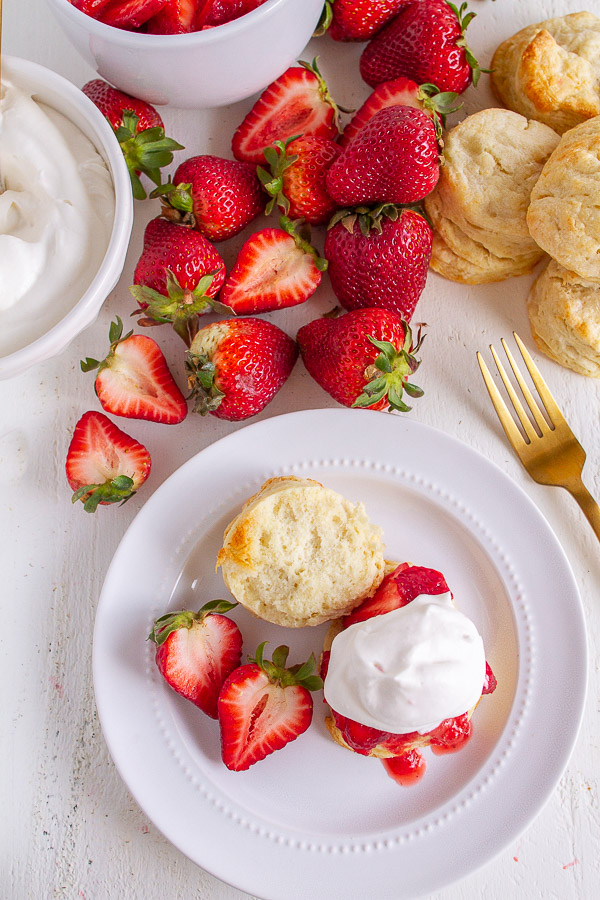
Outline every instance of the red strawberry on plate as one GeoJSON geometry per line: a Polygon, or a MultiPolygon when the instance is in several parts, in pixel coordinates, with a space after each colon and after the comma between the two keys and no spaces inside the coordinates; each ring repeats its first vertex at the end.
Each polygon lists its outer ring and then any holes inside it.
{"type": "Polygon", "coordinates": [[[146,25],[146,32],[154,34],[170,34],[189,33],[197,30],[198,15],[207,7],[212,6],[212,0],[168,0],[156,15],[149,19],[146,25]]]}
{"type": "Polygon", "coordinates": [[[308,728],[312,720],[313,704],[311,692],[322,688],[322,678],[312,674],[316,663],[312,654],[306,664],[285,668],[290,648],[283,646],[276,648],[271,661],[263,660],[264,643],[257,648],[255,659],[233,671],[223,685],[218,701],[218,714],[221,731],[222,759],[228,769],[235,771],[242,771],[294,740],[308,728]]]}
{"type": "Polygon", "coordinates": [[[415,0],[407,6],[372,39],[363,52],[360,63],[360,72],[364,79],[371,87],[402,75],[419,83],[433,83],[443,92],[463,92],[472,81],[476,85],[482,70],[467,45],[464,34],[469,24],[476,14],[467,10],[467,3],[463,2],[459,8],[445,0],[415,0]]]}
{"type": "Polygon", "coordinates": [[[122,431],[102,413],[90,411],[84,414],[76,425],[66,458],[66,473],[69,484],[74,492],[72,502],[83,501],[85,512],[95,512],[99,504],[123,503],[132,496],[149,475],[151,467],[151,456],[143,445],[122,431]]]}
{"type": "Polygon", "coordinates": [[[203,415],[209,412],[219,418],[235,421],[257,414],[269,403],[287,379],[297,359],[298,349],[294,341],[278,327],[265,320],[254,318],[236,318],[209,324],[198,331],[191,346],[186,364],[189,385],[196,402],[195,410],[203,415]]]}
{"type": "Polygon", "coordinates": [[[339,142],[344,149],[356,135],[379,110],[392,106],[409,106],[422,109],[433,118],[439,137],[441,126],[445,124],[445,116],[458,110],[462,104],[456,104],[457,94],[450,92],[441,93],[433,84],[418,85],[413,81],[402,76],[395,79],[378,85],[346,126],[339,142]]]}
{"type": "Polygon", "coordinates": [[[164,125],[161,117],[151,105],[118,90],[100,79],[95,79],[83,86],[82,91],[100,110],[109,121],[121,146],[129,171],[132,184],[133,195],[137,199],[145,199],[146,193],[139,178],[140,171],[144,173],[158,186],[161,182],[160,169],[173,161],[173,150],[180,150],[184,147],[172,139],[165,136],[164,125]]]}
{"type": "Polygon", "coordinates": [[[407,605],[420,594],[436,595],[448,592],[449,588],[442,573],[432,569],[403,563],[384,577],[374,596],[366,600],[343,620],[344,628],[357,623],[407,605]]]}
{"type": "Polygon", "coordinates": [[[209,155],[192,157],[179,166],[175,173],[174,181],[157,189],[152,196],[161,196],[163,203],[163,215],[174,222],[190,225],[213,242],[225,240],[237,234],[264,210],[265,199],[254,165],[209,155]]]}
{"type": "Polygon", "coordinates": [[[149,222],[145,230],[143,250],[134,273],[134,285],[129,289],[140,305],[143,315],[138,322],[142,325],[170,323],[183,340],[189,343],[197,327],[199,316],[216,309],[222,312],[225,308],[214,299],[225,281],[225,264],[217,251],[208,240],[192,228],[171,223],[160,216],[149,222]]]}
{"type": "Polygon", "coordinates": [[[433,234],[430,225],[418,210],[387,204],[376,208],[359,207],[354,210],[342,210],[334,215],[325,241],[324,254],[329,263],[328,270],[334,292],[343,308],[350,310],[366,307],[381,307],[395,312],[409,322],[425,285],[432,248],[433,234]]]}
{"type": "Polygon", "coordinates": [[[213,719],[217,719],[217,700],[224,682],[231,672],[240,665],[242,650],[242,636],[237,624],[224,614],[234,608],[237,604],[222,600],[207,602],[197,613],[186,610],[167,613],[155,620],[149,639],[156,643],[155,661],[159,670],[167,682],[175,691],[198,707],[213,719]]]}
{"type": "Polygon", "coordinates": [[[413,0],[335,0],[331,0],[332,19],[328,31],[329,35],[336,41],[366,41],[376,33],[405,6],[413,0]]]}
{"type": "Polygon", "coordinates": [[[412,397],[422,397],[423,391],[408,381],[419,365],[413,353],[418,351],[422,338],[412,347],[412,333],[408,325],[396,314],[385,309],[367,308],[349,312],[336,319],[324,317],[312,321],[298,330],[297,339],[303,361],[309,373],[335,400],[346,406],[405,411],[411,409],[402,400],[403,390],[412,397]]]}
{"type": "Polygon", "coordinates": [[[340,153],[339,145],[327,138],[310,136],[299,136],[285,142],[276,141],[273,146],[265,149],[264,154],[269,170],[263,167],[258,167],[258,176],[265,190],[272,197],[265,210],[268,215],[276,203],[284,214],[293,219],[302,219],[310,224],[317,225],[327,223],[337,206],[329,196],[326,189],[326,176],[327,170],[340,153]]]}
{"type": "Polygon", "coordinates": [[[264,164],[264,149],[278,140],[285,142],[290,138],[301,134],[335,139],[340,129],[338,108],[329,93],[327,86],[320,73],[315,59],[312,64],[301,62],[299,66],[289,68],[263,92],[234,134],[232,145],[233,153],[237,160],[264,164]]]}
{"type": "Polygon", "coordinates": [[[341,206],[360,204],[391,203],[413,203],[423,198],[433,190],[439,178],[439,151],[434,122],[423,110],[406,106],[391,106],[378,111],[355,136],[329,168],[326,179],[327,192],[341,206]]]}
{"type": "Polygon", "coordinates": [[[99,16],[100,20],[109,25],[128,30],[137,30],[161,10],[166,4],[168,0],[111,0],[110,4],[104,8],[99,16]]]}
{"type": "Polygon", "coordinates": [[[89,358],[81,362],[81,370],[86,372],[98,369],[95,384],[96,393],[104,410],[114,415],[147,420],[164,424],[178,424],[187,416],[187,403],[170,372],[166,360],[159,346],[152,338],[142,335],[135,335],[131,332],[123,337],[123,323],[118,316],[111,324],[109,332],[110,348],[107,357],[101,361],[89,358]]]}
{"type": "Polygon", "coordinates": [[[320,258],[314,248],[297,232],[295,224],[285,217],[281,217],[282,228],[266,228],[252,235],[242,247],[234,265],[224,284],[221,297],[223,303],[237,314],[254,314],[296,305],[305,302],[314,292],[320,283],[322,270],[327,267],[326,261],[320,258]]]}

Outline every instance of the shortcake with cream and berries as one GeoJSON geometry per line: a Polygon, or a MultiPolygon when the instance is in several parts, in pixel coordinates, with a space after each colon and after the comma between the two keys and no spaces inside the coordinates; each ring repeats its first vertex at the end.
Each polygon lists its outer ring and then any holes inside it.
{"type": "Polygon", "coordinates": [[[404,563],[387,573],[373,597],[366,600],[351,613],[333,624],[327,634],[321,665],[325,698],[332,712],[326,723],[332,737],[339,744],[359,754],[382,758],[388,773],[401,784],[410,784],[420,780],[426,768],[420,749],[430,746],[434,753],[454,752],[464,746],[472,732],[471,716],[482,695],[495,690],[496,680],[486,661],[483,642],[473,622],[458,610],[444,576],[436,570],[404,563]]]}

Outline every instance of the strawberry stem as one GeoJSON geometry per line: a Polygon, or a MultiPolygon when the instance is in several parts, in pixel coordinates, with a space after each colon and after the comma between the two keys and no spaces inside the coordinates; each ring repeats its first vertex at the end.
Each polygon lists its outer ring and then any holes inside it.
{"type": "Polygon", "coordinates": [[[191,628],[194,623],[202,622],[209,614],[225,614],[237,606],[236,602],[218,599],[204,604],[198,612],[182,610],[166,613],[155,620],[153,627],[147,639],[153,641],[159,646],[164,643],[171,633],[182,628],[191,628]]]}
{"type": "Polygon", "coordinates": [[[109,504],[118,502],[122,505],[136,492],[132,490],[134,482],[131,477],[124,475],[119,475],[114,478],[103,483],[86,485],[79,488],[72,496],[72,504],[82,499],[84,503],[84,510],[89,513],[94,513],[100,503],[109,504]]]}
{"type": "Polygon", "coordinates": [[[280,217],[280,228],[294,239],[296,246],[304,252],[312,256],[318,270],[322,272],[326,270],[328,266],[328,261],[320,256],[315,248],[310,242],[310,226],[304,226],[304,219],[292,220],[284,215],[280,217]]]}
{"type": "Polygon", "coordinates": [[[130,175],[134,199],[145,199],[147,195],[138,175],[142,171],[155,185],[160,185],[161,181],[160,169],[171,164],[173,160],[173,151],[184,149],[183,145],[170,138],[166,137],[164,129],[160,126],[155,126],[138,132],[139,116],[131,110],[124,110],[122,117],[123,124],[113,130],[121,147],[130,175]]]}
{"type": "Polygon", "coordinates": [[[351,406],[361,408],[366,408],[374,405],[387,397],[389,411],[393,410],[407,412],[412,408],[402,400],[403,390],[414,399],[423,396],[423,390],[417,386],[408,382],[408,378],[415,372],[420,363],[414,355],[422,343],[421,333],[419,329],[416,346],[412,347],[412,333],[408,324],[404,322],[405,334],[403,347],[399,350],[390,342],[379,340],[368,334],[367,339],[382,352],[365,371],[365,376],[368,380],[361,393],[351,406]]]}
{"type": "Polygon", "coordinates": [[[320,690],[323,686],[323,681],[319,676],[313,674],[316,667],[316,660],[313,652],[306,662],[286,668],[286,664],[289,653],[289,646],[281,645],[274,650],[271,661],[264,659],[264,648],[268,642],[264,641],[258,647],[254,656],[248,656],[248,661],[257,664],[267,675],[272,683],[285,687],[293,685],[299,685],[310,691],[320,690]]]}
{"type": "Polygon", "coordinates": [[[225,395],[215,384],[215,377],[216,371],[214,363],[204,354],[196,354],[190,350],[187,355],[185,366],[188,376],[188,385],[190,389],[190,393],[186,399],[191,399],[195,401],[193,410],[203,416],[218,409],[225,395]]]}

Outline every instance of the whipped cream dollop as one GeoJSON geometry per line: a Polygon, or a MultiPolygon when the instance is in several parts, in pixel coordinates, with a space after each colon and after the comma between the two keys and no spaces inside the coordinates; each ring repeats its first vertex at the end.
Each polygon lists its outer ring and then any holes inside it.
{"type": "Polygon", "coordinates": [[[405,606],[349,626],[334,637],[324,688],[325,698],[335,711],[364,725],[396,734],[413,732],[426,733],[434,729],[445,719],[461,715],[473,707],[481,696],[485,675],[485,656],[483,642],[473,622],[454,607],[451,592],[435,595],[421,594],[405,606]]]}
{"type": "Polygon", "coordinates": [[[16,351],[44,333],[61,320],[87,290],[99,268],[107,249],[113,225],[115,204],[112,179],[104,161],[91,142],[72,121],[19,88],[10,75],[10,69],[0,85],[0,175],[4,188],[0,196],[0,357],[16,351]]]}

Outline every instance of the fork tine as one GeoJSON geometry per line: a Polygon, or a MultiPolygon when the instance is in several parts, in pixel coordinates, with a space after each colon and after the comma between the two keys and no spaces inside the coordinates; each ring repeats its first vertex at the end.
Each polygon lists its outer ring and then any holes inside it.
{"type": "Polygon", "coordinates": [[[477,352],[477,359],[488,391],[494,407],[506,434],[511,444],[519,456],[525,446],[525,441],[521,433],[515,424],[513,419],[498,389],[480,352],[477,352]]]}
{"type": "Polygon", "coordinates": [[[501,342],[506,354],[516,379],[523,394],[536,423],[542,434],[548,433],[550,428],[547,422],[543,416],[537,403],[530,391],[504,338],[502,338],[501,342]]]}
{"type": "Polygon", "coordinates": [[[513,387],[493,345],[489,346],[497,366],[499,373],[520,422],[527,436],[529,442],[535,440],[538,436],[517,395],[513,387]]]}
{"type": "Polygon", "coordinates": [[[517,333],[512,332],[524,360],[529,373],[550,418],[554,425],[566,423],[561,412],[540,373],[531,356],[517,333]]]}

